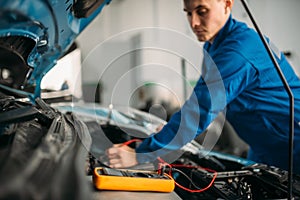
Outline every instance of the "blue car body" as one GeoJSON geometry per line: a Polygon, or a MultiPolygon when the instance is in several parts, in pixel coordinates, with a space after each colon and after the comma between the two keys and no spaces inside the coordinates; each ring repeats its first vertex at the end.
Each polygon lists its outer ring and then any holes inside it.
{"type": "Polygon", "coordinates": [[[43,77],[56,63],[56,62],[68,49],[71,46],[75,39],[94,18],[100,13],[104,6],[108,4],[111,0],[88,1],[74,0],[61,1],[55,0],[0,0],[0,38],[14,37],[25,38],[33,42],[33,44],[28,56],[27,55],[24,61],[28,66],[28,71],[26,75],[26,85],[35,86],[34,92],[31,96],[34,98],[40,96],[40,84],[43,77]],[[89,5],[93,2],[96,5],[89,5]],[[85,3],[87,2],[92,2],[89,4],[85,3]]]}

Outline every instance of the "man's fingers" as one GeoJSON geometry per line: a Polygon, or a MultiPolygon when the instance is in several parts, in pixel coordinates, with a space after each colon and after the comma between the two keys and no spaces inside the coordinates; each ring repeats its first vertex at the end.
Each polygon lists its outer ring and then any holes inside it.
{"type": "Polygon", "coordinates": [[[121,163],[121,159],[111,159],[110,162],[111,165],[115,165],[116,164],[121,163]]]}
{"type": "Polygon", "coordinates": [[[109,166],[113,168],[119,168],[123,167],[122,161],[119,157],[118,159],[111,159],[109,163],[109,166]]]}
{"type": "Polygon", "coordinates": [[[108,149],[107,149],[106,153],[107,151],[107,154],[117,154],[119,150],[118,148],[113,147],[108,149]]]}
{"type": "Polygon", "coordinates": [[[119,148],[123,145],[121,144],[114,144],[116,145],[112,145],[114,146],[106,150],[106,153],[109,158],[113,158],[117,156],[118,155],[119,155],[120,148],[119,150],[119,148]]]}
{"type": "Polygon", "coordinates": [[[123,146],[122,142],[121,144],[114,144],[113,147],[117,147],[115,148],[123,146]]]}
{"type": "Polygon", "coordinates": [[[121,156],[117,153],[113,154],[107,154],[107,157],[110,159],[119,159],[120,157],[121,156]]]}
{"type": "Polygon", "coordinates": [[[122,164],[118,163],[114,164],[110,164],[109,167],[114,168],[122,168],[122,164]]]}
{"type": "Polygon", "coordinates": [[[137,162],[134,149],[131,148],[123,144],[117,144],[112,147],[106,150],[107,157],[109,158],[109,166],[113,168],[120,168],[129,167],[137,164],[137,162]]]}

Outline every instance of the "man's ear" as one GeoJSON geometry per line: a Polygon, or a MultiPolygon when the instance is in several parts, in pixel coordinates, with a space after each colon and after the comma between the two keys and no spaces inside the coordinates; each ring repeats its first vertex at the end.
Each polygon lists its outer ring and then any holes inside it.
{"type": "Polygon", "coordinates": [[[226,11],[229,11],[230,12],[233,6],[234,0],[225,0],[226,11]]]}
{"type": "Polygon", "coordinates": [[[235,0],[226,0],[226,6],[230,8],[231,9],[233,5],[234,1],[235,0]]]}

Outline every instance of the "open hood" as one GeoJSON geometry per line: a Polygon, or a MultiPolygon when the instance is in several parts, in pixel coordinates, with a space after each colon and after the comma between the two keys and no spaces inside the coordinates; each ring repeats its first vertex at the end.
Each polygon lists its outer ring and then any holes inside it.
{"type": "Polygon", "coordinates": [[[20,93],[27,95],[33,98],[40,96],[40,84],[43,76],[55,65],[57,60],[65,53],[72,44],[76,38],[83,30],[101,11],[103,7],[112,0],[68,0],[64,1],[50,0],[0,0],[0,87],[13,90],[20,93]]]}

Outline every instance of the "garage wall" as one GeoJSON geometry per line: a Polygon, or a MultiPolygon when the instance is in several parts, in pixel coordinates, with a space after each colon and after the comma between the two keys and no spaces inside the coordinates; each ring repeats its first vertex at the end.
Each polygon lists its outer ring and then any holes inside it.
{"type": "MultiPolygon", "coordinates": [[[[196,40],[187,23],[181,0],[112,0],[111,4],[107,7],[77,39],[78,44],[82,51],[83,69],[83,84],[95,84],[100,80],[104,87],[102,104],[115,103],[128,105],[137,103],[132,96],[141,87],[150,83],[157,83],[162,88],[153,91],[157,98],[165,98],[173,104],[180,104],[185,100],[184,83],[188,83],[188,94],[191,90],[192,84],[200,76],[201,52],[201,44],[196,40]],[[112,70],[110,76],[124,72],[126,78],[118,77],[114,79],[118,80],[121,78],[122,82],[118,81],[112,82],[110,78],[100,79],[99,74],[109,68],[112,70]],[[112,98],[111,89],[117,90],[124,87],[129,95],[120,94],[116,100],[115,94],[112,98]],[[186,59],[186,77],[182,76],[182,58],[186,59]],[[121,53],[121,57],[115,56],[121,53]]],[[[271,38],[280,50],[291,52],[290,60],[294,67],[296,72],[300,73],[300,43],[298,39],[300,13],[296,9],[300,8],[300,0],[294,0],[284,1],[280,0],[248,0],[251,9],[262,31],[271,38]]],[[[236,0],[233,12],[233,16],[248,23],[252,26],[239,0],[236,0]]]]}
{"type": "MultiPolygon", "coordinates": [[[[295,72],[300,76],[300,41],[298,38],[298,34],[300,30],[299,22],[300,16],[299,8],[300,8],[300,0],[290,0],[286,1],[276,0],[248,0],[248,3],[261,30],[266,35],[275,43],[280,50],[291,53],[289,59],[294,68],[295,72]]],[[[234,12],[239,19],[247,22],[251,27],[252,25],[246,13],[243,9],[239,0],[236,0],[236,6],[234,12]]]]}

